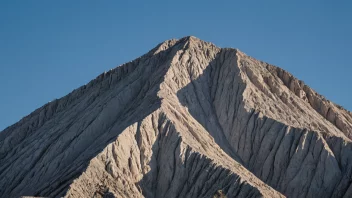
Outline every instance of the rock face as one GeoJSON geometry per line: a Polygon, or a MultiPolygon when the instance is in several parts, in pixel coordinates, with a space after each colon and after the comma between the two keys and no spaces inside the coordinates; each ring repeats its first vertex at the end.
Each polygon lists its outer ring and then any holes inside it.
{"type": "Polygon", "coordinates": [[[142,197],[154,198],[168,197],[352,197],[352,114],[326,99],[282,69],[254,59],[235,49],[222,49],[193,37],[186,37],[181,39],[165,41],[140,58],[102,74],[92,81],[60,99],[50,102],[0,133],[0,197],[36,196],[41,197],[142,197]]]}

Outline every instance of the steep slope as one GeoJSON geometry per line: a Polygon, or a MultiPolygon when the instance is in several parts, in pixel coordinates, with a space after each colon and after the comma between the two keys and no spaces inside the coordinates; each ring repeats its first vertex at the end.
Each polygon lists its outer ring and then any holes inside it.
{"type": "MultiPolygon", "coordinates": [[[[277,190],[290,197],[332,197],[350,196],[351,173],[350,160],[351,153],[350,140],[346,137],[348,129],[340,130],[338,126],[323,117],[313,106],[300,90],[292,93],[293,88],[289,89],[281,79],[279,71],[284,71],[249,57],[237,50],[229,49],[223,49],[210,67],[203,71],[202,75],[178,92],[179,98],[197,120],[211,133],[211,124],[212,117],[206,111],[200,112],[210,106],[215,110],[215,116],[233,151],[241,158],[243,165],[251,171],[259,178],[277,190]]],[[[310,91],[308,97],[311,101],[316,100],[315,104],[325,102],[323,98],[314,92],[310,91]]],[[[347,111],[335,107],[333,103],[328,103],[340,115],[346,115],[347,111]]],[[[188,67],[197,67],[192,60],[188,67]]],[[[309,87],[305,86],[304,90],[311,90],[309,87]]],[[[291,79],[294,83],[297,79],[291,79]]],[[[345,121],[350,118],[346,116],[345,121]]]]}
{"type": "Polygon", "coordinates": [[[225,195],[229,197],[300,197],[352,197],[351,137],[352,121],[351,113],[325,99],[284,70],[254,59],[235,49],[221,48],[193,37],[186,37],[181,39],[165,41],[144,56],[101,75],[94,80],[60,99],[49,103],[0,133],[0,197],[38,196],[93,197],[209,197],[225,195]]]}
{"type": "MultiPolygon", "coordinates": [[[[187,110],[174,111],[168,96],[170,89],[166,89],[169,70],[175,66],[184,49],[189,48],[190,38],[166,41],[141,58],[103,74],[96,79],[61,99],[52,102],[37,110],[19,122],[1,132],[0,155],[0,193],[1,197],[36,196],[49,196],[86,197],[111,195],[122,197],[163,197],[167,195],[177,196],[176,192],[189,197],[201,196],[210,197],[222,188],[230,195],[249,196],[255,197],[262,196],[276,197],[281,195],[263,183],[236,161],[225,153],[216,144],[206,130],[189,115],[183,115],[187,110]],[[187,120],[193,119],[193,124],[181,119],[182,115],[187,120]]],[[[220,50],[212,45],[204,43],[212,48],[211,54],[220,50]]],[[[172,99],[177,99],[174,93],[172,99]]]]}

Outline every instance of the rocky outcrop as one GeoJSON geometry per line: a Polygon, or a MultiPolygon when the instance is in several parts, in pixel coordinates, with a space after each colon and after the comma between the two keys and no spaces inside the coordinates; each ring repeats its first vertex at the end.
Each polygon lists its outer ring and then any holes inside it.
{"type": "Polygon", "coordinates": [[[49,197],[260,197],[348,197],[352,195],[352,167],[351,141],[352,117],[351,113],[327,100],[282,69],[254,59],[235,49],[221,48],[193,37],[186,37],[181,39],[166,41],[136,60],[116,68],[99,76],[94,80],[62,98],[49,103],[0,133],[0,197],[38,196],[49,197]]]}

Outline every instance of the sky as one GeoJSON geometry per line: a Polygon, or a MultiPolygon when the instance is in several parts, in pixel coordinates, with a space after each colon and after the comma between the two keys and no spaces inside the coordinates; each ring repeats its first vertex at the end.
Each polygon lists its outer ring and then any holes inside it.
{"type": "Polygon", "coordinates": [[[85,84],[103,72],[139,57],[164,40],[192,35],[221,47],[237,48],[251,56],[287,70],[324,96],[352,111],[351,73],[352,69],[349,61],[352,51],[352,1],[311,0],[307,1],[300,0],[290,1],[275,0],[189,1],[153,1],[71,0],[50,1],[44,0],[29,1],[11,0],[0,0],[0,131],[9,126],[48,102],[64,96],[73,90],[85,84]]]}

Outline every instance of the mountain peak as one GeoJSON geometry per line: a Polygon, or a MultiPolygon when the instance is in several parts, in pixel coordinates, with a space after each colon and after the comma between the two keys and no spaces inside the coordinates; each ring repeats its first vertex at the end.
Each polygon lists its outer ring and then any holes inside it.
{"type": "Polygon", "coordinates": [[[0,197],[40,196],[49,197],[102,197],[106,196],[123,197],[212,197],[219,194],[231,197],[352,197],[352,141],[352,115],[341,107],[327,100],[286,71],[248,56],[236,49],[221,48],[192,36],[180,38],[167,40],[139,58],[102,74],[92,81],[69,94],[38,109],[14,125],[0,133],[0,197]]]}
{"type": "Polygon", "coordinates": [[[192,35],[188,36],[185,36],[179,39],[180,41],[187,42],[201,42],[202,40],[194,36],[190,36],[192,35]]]}

